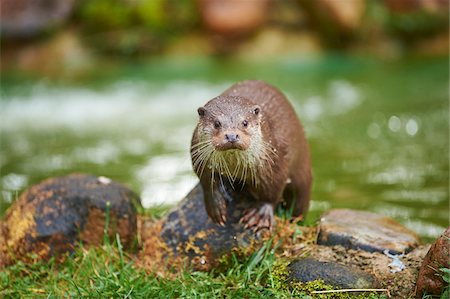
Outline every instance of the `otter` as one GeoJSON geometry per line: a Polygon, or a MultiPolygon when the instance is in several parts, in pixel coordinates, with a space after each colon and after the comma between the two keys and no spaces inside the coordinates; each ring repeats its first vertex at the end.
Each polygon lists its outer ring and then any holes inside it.
{"type": "Polygon", "coordinates": [[[309,148],[302,125],[293,108],[281,91],[262,81],[252,81],[237,83],[198,109],[199,121],[193,133],[190,152],[193,169],[199,178],[203,190],[205,207],[208,215],[217,224],[224,226],[226,221],[226,211],[227,201],[232,199],[226,186],[230,186],[234,191],[239,192],[245,189],[256,201],[244,214],[240,221],[245,227],[257,231],[264,228],[271,230],[274,222],[274,208],[281,203],[292,209],[293,216],[305,215],[309,207],[312,178],[309,148]]]}

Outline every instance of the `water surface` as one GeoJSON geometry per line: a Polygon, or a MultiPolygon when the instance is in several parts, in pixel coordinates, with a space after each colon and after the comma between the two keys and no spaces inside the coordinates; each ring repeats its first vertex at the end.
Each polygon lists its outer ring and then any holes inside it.
{"type": "Polygon", "coordinates": [[[332,208],[349,208],[367,210],[390,216],[416,231],[426,240],[436,237],[449,225],[448,100],[448,58],[436,59],[410,58],[395,62],[384,62],[376,59],[339,57],[309,59],[285,58],[261,63],[219,62],[198,59],[191,61],[162,61],[122,66],[110,72],[101,72],[78,82],[55,83],[45,79],[28,80],[4,79],[1,90],[0,115],[1,142],[0,153],[0,217],[15,198],[27,187],[48,177],[78,172],[107,176],[125,184],[140,194],[144,207],[175,204],[198,182],[191,168],[189,153],[190,138],[197,119],[196,108],[235,82],[244,79],[263,79],[277,86],[286,93],[304,123],[312,150],[314,174],[313,202],[307,221],[316,221],[322,211],[332,208]]]}

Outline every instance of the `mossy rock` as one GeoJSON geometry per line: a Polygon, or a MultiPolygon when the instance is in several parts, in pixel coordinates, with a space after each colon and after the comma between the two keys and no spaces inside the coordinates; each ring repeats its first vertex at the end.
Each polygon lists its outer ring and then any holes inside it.
{"type": "Polygon", "coordinates": [[[325,284],[330,285],[336,288],[349,289],[349,288],[356,289],[367,289],[379,287],[379,284],[373,276],[367,273],[357,269],[332,262],[324,262],[309,258],[304,258],[290,263],[288,267],[289,275],[288,280],[292,282],[301,282],[306,283],[318,280],[322,280],[325,284]]]}
{"type": "Polygon", "coordinates": [[[108,220],[108,234],[111,238],[117,233],[123,246],[127,248],[133,245],[136,234],[137,226],[135,205],[140,203],[138,196],[127,188],[104,177],[78,174],[73,174],[68,176],[48,179],[26,190],[9,209],[4,220],[0,225],[0,267],[10,264],[17,260],[29,261],[36,258],[45,259],[72,251],[78,242],[88,245],[99,245],[104,242],[106,222],[108,220]]]}

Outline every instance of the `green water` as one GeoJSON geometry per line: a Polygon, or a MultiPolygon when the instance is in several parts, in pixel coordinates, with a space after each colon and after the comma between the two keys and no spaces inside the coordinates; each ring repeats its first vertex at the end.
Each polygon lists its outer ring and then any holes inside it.
{"type": "Polygon", "coordinates": [[[334,57],[308,59],[287,58],[258,62],[217,61],[200,59],[188,61],[174,61],[166,60],[104,67],[78,81],[53,81],[46,79],[25,80],[3,74],[0,107],[1,146],[0,153],[1,178],[0,216],[25,188],[48,177],[80,172],[106,176],[125,184],[140,194],[145,207],[176,203],[194,186],[197,180],[191,169],[188,151],[191,134],[197,119],[196,108],[235,82],[244,79],[263,79],[275,85],[285,92],[293,103],[305,126],[312,150],[314,179],[313,201],[307,221],[316,221],[322,211],[332,208],[349,208],[373,211],[390,216],[417,232],[427,241],[439,235],[449,225],[449,156],[448,57],[429,59],[411,58],[390,62],[369,58],[334,57]]]}

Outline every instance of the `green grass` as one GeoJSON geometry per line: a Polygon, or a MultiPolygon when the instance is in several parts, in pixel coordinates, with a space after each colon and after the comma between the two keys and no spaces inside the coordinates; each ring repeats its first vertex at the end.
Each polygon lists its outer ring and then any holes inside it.
{"type": "MultiPolygon", "coordinates": [[[[81,246],[61,264],[52,259],[46,263],[42,261],[29,265],[19,262],[0,272],[0,297],[5,298],[180,298],[290,298],[294,296],[298,298],[310,298],[304,290],[310,290],[311,285],[301,288],[289,289],[284,282],[284,276],[279,274],[280,262],[275,260],[274,249],[270,241],[257,251],[243,260],[234,256],[223,262],[221,266],[210,272],[184,272],[174,278],[163,278],[156,275],[147,273],[136,264],[135,258],[122,251],[120,244],[117,240],[112,244],[105,244],[101,247],[86,249],[81,246]]],[[[316,298],[385,298],[372,293],[367,297],[352,297],[348,294],[342,294],[337,297],[320,296],[316,298]]]]}
{"type": "MultiPolygon", "coordinates": [[[[248,256],[241,254],[223,257],[216,268],[209,272],[191,271],[187,269],[181,273],[173,273],[165,277],[152,273],[148,273],[139,266],[139,256],[123,251],[119,237],[111,241],[105,233],[104,245],[97,247],[86,248],[81,245],[71,254],[66,256],[61,263],[52,258],[48,261],[42,261],[35,257],[36,263],[28,264],[19,261],[0,272],[0,298],[293,298],[312,298],[308,295],[314,290],[331,289],[322,283],[304,285],[297,283],[291,288],[286,282],[286,266],[289,261],[281,259],[274,254],[281,243],[274,243],[272,238],[248,256]]],[[[313,298],[384,298],[382,294],[365,294],[358,297],[352,294],[333,294],[331,295],[321,295],[313,298]]],[[[160,216],[162,208],[154,212],[160,216]]],[[[107,217],[105,232],[109,222],[107,217]]]]}
{"type": "Polygon", "coordinates": [[[53,259],[47,262],[42,261],[29,265],[19,262],[0,273],[0,296],[4,298],[63,298],[71,297],[102,298],[171,298],[176,297],[199,298],[220,298],[225,297],[246,298],[268,297],[287,298],[293,296],[286,290],[277,289],[274,283],[269,278],[275,260],[269,244],[263,247],[242,263],[236,257],[231,259],[227,270],[223,272],[185,272],[176,278],[161,278],[154,274],[148,274],[135,263],[134,258],[122,251],[120,244],[117,240],[112,244],[106,244],[97,248],[85,249],[81,246],[60,265],[53,259]]]}
{"type": "MultiPolygon", "coordinates": [[[[282,281],[284,277],[279,275],[274,270],[279,266],[274,257],[272,244],[268,242],[252,255],[243,261],[234,256],[227,261],[226,265],[210,272],[185,272],[174,278],[163,278],[153,274],[147,274],[143,269],[139,268],[133,258],[121,250],[120,244],[116,241],[114,245],[106,244],[97,248],[91,248],[87,250],[80,246],[76,251],[61,264],[56,263],[54,259],[47,262],[39,262],[29,265],[19,262],[0,273],[0,297],[5,298],[178,298],[291,298],[295,296],[299,298],[311,298],[301,289],[290,290],[282,281]]],[[[318,298],[352,298],[347,294],[343,294],[338,297],[329,297],[323,296],[318,298]]],[[[371,293],[370,297],[357,297],[360,298],[383,298],[371,293]]]]}

